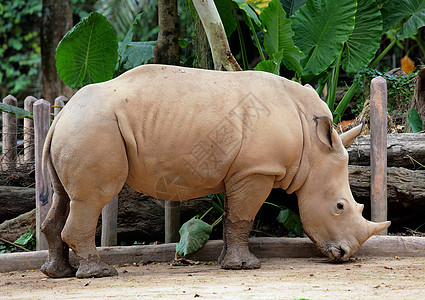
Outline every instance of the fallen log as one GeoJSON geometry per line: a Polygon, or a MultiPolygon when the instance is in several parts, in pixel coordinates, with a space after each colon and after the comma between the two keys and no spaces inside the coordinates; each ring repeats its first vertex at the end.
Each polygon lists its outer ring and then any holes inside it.
{"type": "MultiPolygon", "coordinates": [[[[420,133],[389,134],[387,137],[387,167],[403,167],[411,169],[416,169],[420,166],[417,162],[425,166],[425,133],[420,133]]],[[[357,137],[354,143],[347,149],[349,154],[349,163],[352,165],[370,166],[370,136],[366,135],[357,137]]]]}
{"type": "Polygon", "coordinates": [[[5,221],[0,224],[0,237],[8,241],[12,242],[19,238],[23,234],[28,232],[28,228],[30,228],[32,232],[35,232],[36,221],[35,216],[35,209],[28,212],[10,220],[5,221]]]}
{"type": "MultiPolygon", "coordinates": [[[[391,231],[397,228],[404,226],[408,227],[411,226],[415,228],[425,222],[425,170],[411,170],[404,168],[389,167],[388,170],[387,201],[388,199],[388,219],[392,221],[391,231]]],[[[368,219],[370,216],[370,168],[363,166],[357,166],[349,165],[349,177],[351,190],[356,201],[365,205],[365,214],[368,219]]]]}
{"type": "Polygon", "coordinates": [[[35,189],[33,188],[22,187],[8,186],[0,186],[0,223],[14,218],[35,208],[35,189]]]}

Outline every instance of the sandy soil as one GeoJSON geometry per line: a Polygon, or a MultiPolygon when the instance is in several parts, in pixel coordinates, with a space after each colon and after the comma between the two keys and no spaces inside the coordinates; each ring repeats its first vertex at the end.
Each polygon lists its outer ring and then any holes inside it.
{"type": "Polygon", "coordinates": [[[425,257],[417,258],[395,258],[358,258],[344,264],[330,264],[324,259],[270,259],[262,260],[263,267],[258,270],[244,270],[240,271],[222,270],[216,263],[188,266],[171,266],[166,263],[153,263],[139,266],[133,265],[117,266],[119,277],[93,279],[78,279],[74,278],[58,279],[47,278],[39,271],[13,272],[0,274],[0,298],[13,299],[103,299],[108,298],[119,299],[152,298],[175,299],[188,299],[200,297],[206,299],[351,299],[425,299],[425,257]]]}

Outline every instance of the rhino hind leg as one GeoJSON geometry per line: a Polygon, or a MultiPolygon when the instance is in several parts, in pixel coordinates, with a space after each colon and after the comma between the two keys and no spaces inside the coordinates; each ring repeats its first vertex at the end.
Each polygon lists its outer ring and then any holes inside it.
{"type": "Polygon", "coordinates": [[[52,176],[54,191],[52,202],[52,206],[47,215],[46,218],[41,227],[42,232],[45,236],[48,243],[49,253],[46,261],[41,268],[41,271],[46,275],[54,278],[71,277],[75,276],[76,270],[69,262],[69,247],[61,238],[61,232],[67,219],[69,208],[69,198],[58,179],[52,176]]]}
{"type": "Polygon", "coordinates": [[[117,272],[115,268],[101,261],[100,257],[97,251],[95,243],[95,233],[98,219],[100,215],[103,205],[98,205],[96,202],[95,205],[90,205],[94,202],[88,201],[76,200],[72,200],[70,206],[70,213],[68,219],[62,232],[62,238],[69,246],[80,260],[78,269],[75,276],[79,278],[98,277],[103,277],[117,275],[117,272]]]}
{"type": "Polygon", "coordinates": [[[250,252],[248,242],[249,235],[252,229],[254,219],[257,213],[269,194],[273,186],[274,180],[274,176],[260,175],[251,175],[235,183],[230,181],[226,183],[226,193],[227,199],[225,207],[225,213],[223,226],[223,230],[225,245],[219,259],[222,268],[227,269],[255,269],[260,268],[261,264],[259,260],[250,252]]]}

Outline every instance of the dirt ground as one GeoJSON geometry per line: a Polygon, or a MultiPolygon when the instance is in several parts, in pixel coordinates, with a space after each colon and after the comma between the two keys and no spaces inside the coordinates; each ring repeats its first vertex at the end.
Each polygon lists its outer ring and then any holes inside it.
{"type": "Polygon", "coordinates": [[[262,259],[262,268],[258,270],[247,270],[237,271],[221,269],[216,263],[187,266],[172,266],[167,263],[154,263],[136,266],[132,265],[116,266],[119,273],[118,277],[82,279],[71,278],[59,279],[48,278],[39,271],[12,272],[0,274],[0,298],[5,299],[126,299],[144,298],[183,299],[197,298],[214,299],[354,299],[425,299],[425,257],[417,258],[356,258],[344,264],[332,264],[323,259],[262,259]]]}

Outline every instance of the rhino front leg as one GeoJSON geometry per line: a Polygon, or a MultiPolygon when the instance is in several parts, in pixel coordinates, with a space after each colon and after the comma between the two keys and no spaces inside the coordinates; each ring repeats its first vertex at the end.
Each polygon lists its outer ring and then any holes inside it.
{"type": "Polygon", "coordinates": [[[225,221],[223,230],[225,243],[221,258],[221,267],[225,269],[254,269],[261,267],[260,261],[249,251],[248,240],[251,229],[252,231],[253,222],[258,211],[266,199],[272,189],[275,177],[273,176],[255,174],[233,183],[230,179],[226,184],[226,189],[227,201],[225,215],[225,221]]]}
{"type": "Polygon", "coordinates": [[[75,276],[79,278],[100,277],[113,276],[118,274],[115,268],[101,261],[100,257],[97,251],[95,243],[95,234],[97,222],[102,209],[104,205],[97,205],[92,203],[94,202],[72,200],[70,206],[70,213],[62,234],[62,238],[69,246],[80,260],[80,264],[75,276]]]}

